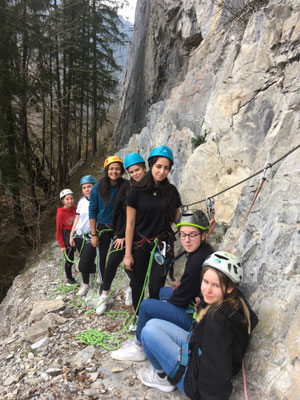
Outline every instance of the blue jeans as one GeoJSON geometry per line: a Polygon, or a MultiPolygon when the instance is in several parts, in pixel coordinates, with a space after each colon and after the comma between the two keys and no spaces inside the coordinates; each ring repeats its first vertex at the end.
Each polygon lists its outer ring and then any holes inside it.
{"type": "MultiPolygon", "coordinates": [[[[143,349],[146,355],[153,367],[158,373],[164,371],[168,376],[173,370],[177,363],[179,351],[181,347],[188,340],[188,332],[181,328],[167,321],[156,319],[151,319],[144,328],[142,332],[142,343],[143,349]]],[[[184,394],[184,389],[183,385],[185,373],[177,385],[177,388],[184,394]]]]}
{"type": "MultiPolygon", "coordinates": [[[[185,308],[177,307],[172,304],[165,301],[154,299],[146,299],[141,303],[140,308],[135,341],[137,343],[141,342],[141,334],[142,330],[148,321],[154,318],[160,319],[171,322],[187,331],[189,330],[192,325],[192,320],[188,316],[185,308]]],[[[161,288],[159,293],[160,299],[165,298],[169,298],[172,293],[172,288],[166,287],[161,288]]]]}

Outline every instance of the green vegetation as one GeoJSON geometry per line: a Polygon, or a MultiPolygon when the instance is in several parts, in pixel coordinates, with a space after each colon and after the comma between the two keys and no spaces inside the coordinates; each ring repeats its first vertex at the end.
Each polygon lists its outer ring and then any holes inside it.
{"type": "Polygon", "coordinates": [[[191,141],[193,148],[194,149],[205,143],[206,135],[205,133],[204,135],[195,136],[197,137],[191,139],[191,141]]]}

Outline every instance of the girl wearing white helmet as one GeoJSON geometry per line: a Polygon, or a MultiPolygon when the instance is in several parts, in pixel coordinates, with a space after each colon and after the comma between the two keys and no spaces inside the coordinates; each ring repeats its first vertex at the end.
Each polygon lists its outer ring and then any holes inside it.
{"type": "Polygon", "coordinates": [[[80,183],[83,195],[79,201],[77,206],[76,215],[70,235],[70,244],[75,247],[75,245],[80,253],[81,250],[79,265],[79,270],[82,275],[82,283],[77,295],[83,296],[89,291],[89,278],[90,274],[95,273],[96,267],[94,262],[96,255],[96,249],[92,246],[91,241],[89,218],[89,203],[90,193],[96,181],[95,177],[91,175],[87,175],[81,178],[80,183]]]}
{"type": "MultiPolygon", "coordinates": [[[[101,287],[100,305],[97,307],[96,312],[99,315],[103,314],[106,310],[107,306],[107,298],[111,285],[116,273],[117,268],[121,263],[124,257],[125,249],[125,238],[126,216],[126,201],[128,192],[130,188],[135,182],[139,182],[146,174],[146,170],[145,161],[141,155],[137,153],[130,153],[125,158],[124,162],[125,168],[130,176],[130,180],[123,183],[116,196],[113,214],[113,226],[114,236],[113,241],[108,258],[106,262],[104,277],[104,281],[101,287]]],[[[125,293],[125,303],[128,307],[132,305],[132,291],[131,286],[128,286],[125,293]]],[[[131,277],[130,272],[132,271],[126,270],[129,277],[131,277]]]]}
{"type": "Polygon", "coordinates": [[[201,289],[201,300],[195,325],[190,333],[168,321],[153,319],[148,322],[142,331],[142,343],[144,351],[152,365],[150,369],[141,370],[138,377],[146,386],[156,388],[164,392],[170,392],[176,389],[176,386],[191,399],[220,400],[228,400],[232,391],[231,379],[241,368],[242,360],[249,342],[250,334],[258,322],[258,318],[237,288],[243,277],[242,268],[238,258],[228,253],[218,251],[209,256],[203,265],[201,289]]]}
{"type": "Polygon", "coordinates": [[[133,271],[131,282],[133,302],[133,307],[137,310],[141,295],[151,253],[155,239],[159,239],[158,249],[162,251],[166,249],[164,257],[168,261],[162,266],[155,261],[153,261],[149,283],[149,292],[150,298],[158,298],[160,289],[165,283],[167,270],[170,263],[174,256],[174,236],[171,226],[171,222],[176,222],[180,213],[180,209],[181,203],[180,196],[175,186],[171,184],[167,178],[173,164],[173,155],[171,149],[164,145],[153,148],[148,158],[149,170],[143,179],[132,186],[128,192],[126,212],[127,217],[125,238],[126,246],[124,260],[126,269],[133,271]]]}
{"type": "Polygon", "coordinates": [[[91,231],[91,240],[92,246],[99,249],[99,266],[97,283],[103,283],[104,272],[106,259],[111,240],[113,238],[112,223],[113,210],[115,202],[116,195],[124,180],[122,176],[125,170],[121,159],[117,156],[108,156],[104,162],[104,177],[97,183],[93,187],[90,194],[89,215],[89,219],[91,231]]]}
{"type": "MultiPolygon", "coordinates": [[[[70,260],[74,260],[74,249],[70,243],[70,234],[72,227],[76,214],[76,207],[74,204],[74,199],[73,192],[69,189],[65,189],[60,192],[60,198],[64,206],[57,209],[56,222],[56,237],[62,252],[67,254],[67,255],[70,260]]],[[[65,271],[67,279],[67,284],[75,284],[76,282],[72,275],[72,263],[66,260],[65,265],[65,271]]]]}

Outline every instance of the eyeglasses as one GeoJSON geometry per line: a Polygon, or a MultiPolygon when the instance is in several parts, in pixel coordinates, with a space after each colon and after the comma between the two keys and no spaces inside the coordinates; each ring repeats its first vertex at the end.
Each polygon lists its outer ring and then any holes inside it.
{"type": "Polygon", "coordinates": [[[191,240],[195,240],[198,235],[200,235],[200,233],[193,232],[188,234],[186,234],[183,232],[179,232],[179,237],[184,240],[185,239],[188,237],[191,240]]]}

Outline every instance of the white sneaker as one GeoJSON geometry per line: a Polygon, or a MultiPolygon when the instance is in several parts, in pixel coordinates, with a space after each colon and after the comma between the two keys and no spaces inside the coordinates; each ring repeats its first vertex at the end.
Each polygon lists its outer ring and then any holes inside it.
{"type": "Polygon", "coordinates": [[[108,301],[107,297],[109,296],[105,295],[101,295],[99,298],[98,304],[101,303],[96,309],[96,314],[101,315],[106,311],[107,305],[107,299],[108,301]]]}
{"type": "Polygon", "coordinates": [[[111,353],[111,358],[122,361],[144,361],[146,360],[146,356],[142,348],[136,344],[131,340],[129,341],[131,342],[127,342],[122,345],[119,350],[113,351],[111,353]]]}
{"type": "Polygon", "coordinates": [[[125,292],[125,305],[128,306],[132,306],[133,302],[132,301],[132,289],[129,285],[125,292]]]}
{"type": "Polygon", "coordinates": [[[128,329],[127,327],[128,332],[136,332],[137,324],[138,317],[136,316],[131,322],[128,327],[128,329]]]}
{"type": "Polygon", "coordinates": [[[152,387],[164,392],[170,392],[175,390],[177,386],[173,386],[167,379],[167,375],[163,378],[159,377],[158,373],[151,367],[149,368],[140,370],[138,376],[138,377],[142,382],[145,386],[152,387]]]}
{"type": "Polygon", "coordinates": [[[82,283],[80,288],[78,292],[77,293],[78,296],[82,296],[86,295],[89,289],[89,285],[84,283],[82,283]]]}

